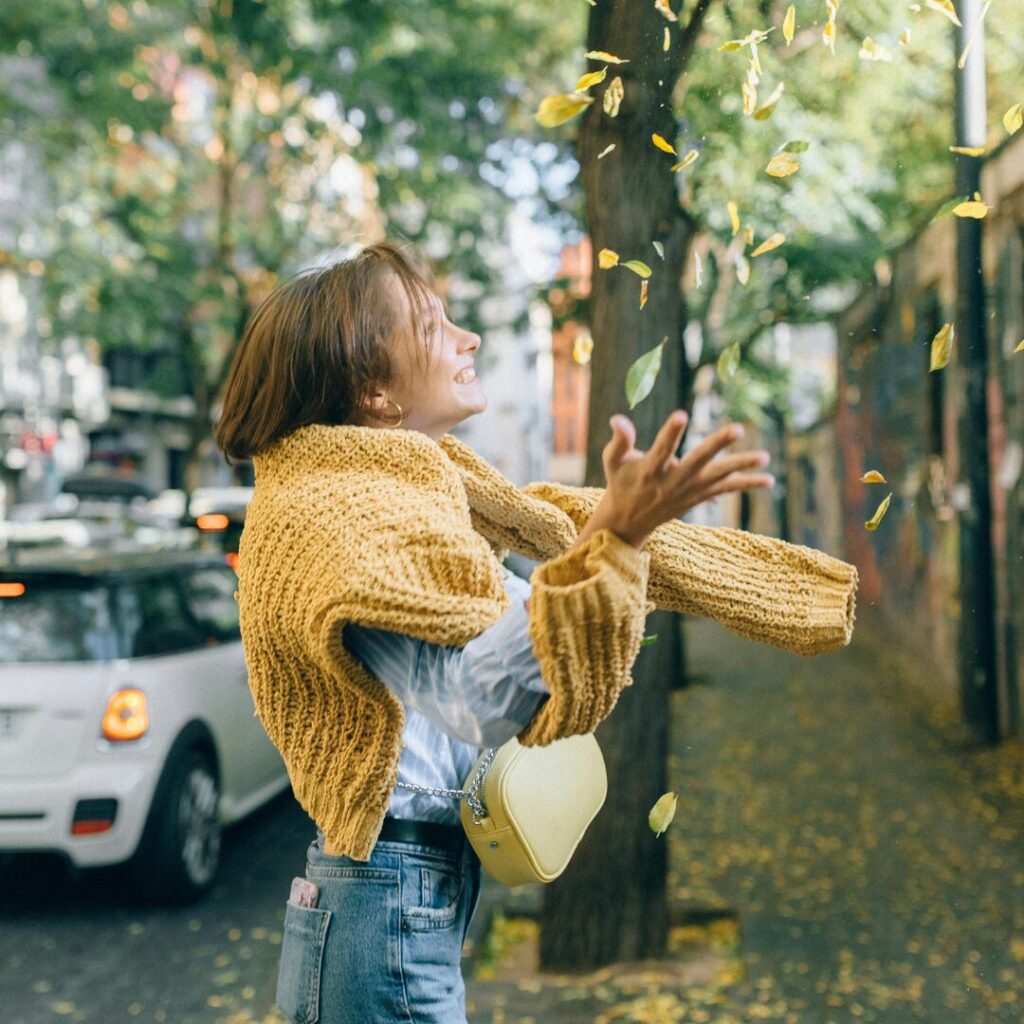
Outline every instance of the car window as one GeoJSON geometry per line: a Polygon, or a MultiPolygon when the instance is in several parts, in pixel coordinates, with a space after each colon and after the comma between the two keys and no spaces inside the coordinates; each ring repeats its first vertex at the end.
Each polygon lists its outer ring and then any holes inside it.
{"type": "Polygon", "coordinates": [[[170,654],[199,648],[205,645],[207,633],[187,611],[175,575],[168,574],[142,578],[120,586],[117,602],[120,622],[128,657],[143,657],[170,654]]]}
{"type": "Polygon", "coordinates": [[[99,661],[119,658],[118,639],[111,608],[111,595],[108,587],[75,580],[50,580],[27,577],[18,581],[25,590],[17,594],[17,588],[5,588],[12,596],[0,597],[0,663],[99,661]]]}
{"type": "Polygon", "coordinates": [[[201,623],[211,625],[222,637],[239,635],[239,607],[233,596],[238,587],[237,575],[229,568],[208,567],[187,572],[182,578],[184,592],[189,611],[201,623]]]}

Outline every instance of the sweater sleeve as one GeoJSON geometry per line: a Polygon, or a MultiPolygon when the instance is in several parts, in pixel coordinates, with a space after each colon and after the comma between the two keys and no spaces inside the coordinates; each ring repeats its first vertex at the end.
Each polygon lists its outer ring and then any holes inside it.
{"type": "Polygon", "coordinates": [[[517,739],[525,746],[544,746],[559,738],[591,732],[613,710],[621,690],[632,683],[631,672],[643,636],[646,613],[654,607],[646,600],[650,555],[629,545],[608,529],[601,529],[584,544],[537,567],[531,575],[532,590],[528,603],[530,634],[543,679],[552,694],[517,739]]]}
{"type": "MultiPolygon", "coordinates": [[[[854,629],[858,572],[855,566],[817,549],[734,528],[702,526],[676,519],[658,525],[642,549],[651,555],[649,598],[658,608],[711,618],[740,636],[806,656],[839,650],[850,643],[854,629]]],[[[523,492],[555,504],[570,516],[579,530],[589,518],[604,492],[600,487],[577,487],[541,482],[527,485],[523,492]]]]}

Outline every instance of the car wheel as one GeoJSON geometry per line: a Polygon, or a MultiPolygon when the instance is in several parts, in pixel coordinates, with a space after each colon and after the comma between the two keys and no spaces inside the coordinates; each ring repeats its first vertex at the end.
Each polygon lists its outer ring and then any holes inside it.
{"type": "Polygon", "coordinates": [[[161,903],[182,904],[194,902],[204,896],[212,886],[220,859],[221,835],[218,814],[220,792],[215,770],[208,755],[195,747],[184,752],[176,762],[168,767],[164,781],[157,788],[149,818],[133,862],[133,872],[143,889],[143,896],[161,903]]]}

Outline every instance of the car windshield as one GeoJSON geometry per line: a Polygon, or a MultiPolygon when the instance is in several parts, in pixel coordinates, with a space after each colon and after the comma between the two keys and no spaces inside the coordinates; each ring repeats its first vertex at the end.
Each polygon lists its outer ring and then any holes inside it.
{"type": "Polygon", "coordinates": [[[41,580],[26,576],[18,582],[6,577],[0,587],[0,613],[0,663],[99,661],[118,657],[118,637],[111,613],[110,591],[108,587],[75,580],[41,580]],[[19,583],[25,589],[19,593],[19,583]]]}

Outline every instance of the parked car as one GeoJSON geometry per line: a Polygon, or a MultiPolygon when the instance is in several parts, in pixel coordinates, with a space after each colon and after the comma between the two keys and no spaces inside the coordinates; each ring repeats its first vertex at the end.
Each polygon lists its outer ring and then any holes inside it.
{"type": "Polygon", "coordinates": [[[221,830],[258,808],[290,785],[284,764],[254,713],[240,637],[235,573],[222,556],[184,550],[101,553],[94,551],[26,551],[18,565],[0,564],[0,853],[54,851],[81,868],[124,863],[148,894],[163,902],[191,902],[212,886],[219,860],[221,830]]]}
{"type": "Polygon", "coordinates": [[[245,486],[199,487],[192,492],[188,507],[188,517],[183,520],[184,525],[194,526],[201,534],[200,547],[221,551],[230,565],[235,566],[237,562],[239,541],[243,530],[247,508],[253,496],[254,488],[245,486]]]}

